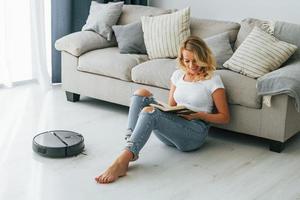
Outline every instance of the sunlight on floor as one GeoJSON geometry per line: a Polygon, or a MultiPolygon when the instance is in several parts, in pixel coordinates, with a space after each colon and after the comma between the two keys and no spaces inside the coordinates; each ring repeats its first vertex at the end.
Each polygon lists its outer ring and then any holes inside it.
{"type": "Polygon", "coordinates": [[[21,133],[22,126],[20,125],[23,123],[25,116],[26,118],[26,113],[27,107],[31,97],[29,89],[25,89],[21,91],[19,91],[22,98],[22,101],[9,93],[5,96],[7,98],[1,99],[1,106],[3,110],[1,111],[7,115],[2,115],[0,116],[1,121],[5,122],[6,123],[1,126],[1,130],[2,134],[0,136],[0,151],[2,152],[2,156],[0,158],[0,164],[4,163],[6,159],[8,154],[13,148],[11,145],[18,133],[21,133]],[[1,118],[6,118],[4,119],[6,120],[2,119],[1,118]]]}

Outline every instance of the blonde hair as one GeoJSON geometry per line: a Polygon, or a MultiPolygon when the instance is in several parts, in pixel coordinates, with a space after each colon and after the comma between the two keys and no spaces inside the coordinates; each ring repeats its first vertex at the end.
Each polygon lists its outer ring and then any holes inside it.
{"type": "MultiPolygon", "coordinates": [[[[211,51],[204,41],[200,38],[196,36],[190,36],[185,40],[183,41],[179,49],[177,60],[180,68],[184,71],[187,72],[187,68],[184,63],[183,60],[183,56],[182,54],[183,50],[187,50],[193,53],[197,65],[201,66],[201,74],[204,74],[204,79],[210,79],[216,69],[215,66],[216,66],[216,62],[214,57],[211,51]]],[[[202,77],[199,73],[199,75],[195,76],[194,81],[197,81],[202,79],[202,77]]]]}

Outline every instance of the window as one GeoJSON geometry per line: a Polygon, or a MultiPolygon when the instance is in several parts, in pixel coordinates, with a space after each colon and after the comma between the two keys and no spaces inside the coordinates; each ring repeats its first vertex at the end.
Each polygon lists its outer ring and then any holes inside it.
{"type": "MultiPolygon", "coordinates": [[[[25,0],[13,0],[15,1],[7,0],[1,0],[0,5],[0,75],[0,84],[9,85],[16,82],[33,79],[33,70],[32,59],[31,24],[31,17],[30,2],[25,0]]],[[[50,63],[51,43],[51,23],[50,19],[51,5],[51,1],[45,1],[45,12],[46,42],[48,62],[46,63],[50,63]]],[[[48,64],[48,71],[50,71],[51,64],[48,64]]]]}

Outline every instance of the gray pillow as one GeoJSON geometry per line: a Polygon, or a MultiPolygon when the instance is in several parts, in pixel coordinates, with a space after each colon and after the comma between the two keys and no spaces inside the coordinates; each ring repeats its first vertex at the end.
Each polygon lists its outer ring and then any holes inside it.
{"type": "Polygon", "coordinates": [[[96,2],[97,1],[92,1],[91,4],[90,8],[89,15],[85,24],[82,29],[84,31],[94,31],[96,32],[105,38],[110,41],[112,38],[112,26],[116,24],[122,12],[122,9],[124,2],[120,2],[104,4],[96,2]]]}
{"type": "Polygon", "coordinates": [[[131,24],[123,25],[117,25],[112,27],[115,34],[117,40],[120,53],[125,54],[147,54],[147,52],[144,41],[142,26],[142,22],[136,22],[131,24]]]}
{"type": "Polygon", "coordinates": [[[216,59],[217,65],[217,69],[220,69],[224,68],[223,65],[233,54],[233,51],[230,44],[229,37],[229,33],[227,32],[216,35],[204,39],[204,40],[213,53],[216,59]]]}
{"type": "Polygon", "coordinates": [[[279,39],[286,42],[290,43],[295,44],[298,48],[290,60],[300,60],[300,25],[279,21],[275,24],[274,36],[279,39]]]}
{"type": "Polygon", "coordinates": [[[245,19],[244,19],[240,22],[241,26],[237,36],[237,38],[234,45],[234,50],[236,50],[242,43],[247,37],[253,29],[256,26],[268,33],[271,34],[272,34],[274,28],[274,24],[272,21],[256,19],[254,18],[247,18],[245,19]]]}

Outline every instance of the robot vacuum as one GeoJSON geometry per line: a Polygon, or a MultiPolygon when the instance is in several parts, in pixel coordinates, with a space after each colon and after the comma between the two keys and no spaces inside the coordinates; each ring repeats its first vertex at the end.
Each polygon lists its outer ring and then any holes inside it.
{"type": "Polygon", "coordinates": [[[77,155],[83,151],[84,147],[84,139],[82,135],[75,132],[63,130],[55,130],[51,131],[48,131],[41,133],[37,135],[33,138],[32,147],[34,151],[40,155],[45,157],[60,158],[73,156],[77,155]]]}

